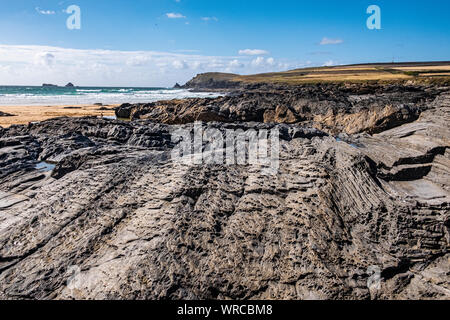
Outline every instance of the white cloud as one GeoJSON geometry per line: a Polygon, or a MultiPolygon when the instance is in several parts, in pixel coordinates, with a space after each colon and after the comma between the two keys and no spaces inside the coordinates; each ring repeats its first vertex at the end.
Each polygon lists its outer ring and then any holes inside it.
{"type": "Polygon", "coordinates": [[[139,55],[129,58],[126,62],[126,64],[129,66],[136,66],[134,67],[144,66],[148,64],[151,61],[151,57],[150,57],[139,55]]]}
{"type": "Polygon", "coordinates": [[[256,67],[254,68],[263,67],[270,67],[275,65],[275,59],[271,57],[266,59],[262,57],[258,57],[252,61],[251,62],[251,66],[256,67]]]}
{"type": "Polygon", "coordinates": [[[45,46],[18,45],[0,45],[0,85],[10,84],[39,85],[46,83],[65,84],[69,82],[82,86],[172,86],[175,82],[182,83],[188,81],[198,73],[209,72],[231,72],[246,74],[286,70],[300,64],[290,61],[279,62],[272,58],[244,56],[209,56],[196,53],[183,53],[148,51],[125,51],[96,49],[84,50],[45,46]]]}
{"type": "Polygon", "coordinates": [[[200,50],[186,49],[182,49],[178,50],[174,50],[174,52],[183,53],[196,53],[200,52],[200,50]]]}
{"type": "Polygon", "coordinates": [[[223,59],[213,58],[214,59],[210,60],[206,67],[209,68],[213,69],[217,69],[224,68],[226,64],[221,60],[223,59]]]}
{"type": "Polygon", "coordinates": [[[56,12],[52,10],[45,10],[41,9],[38,7],[36,7],[35,10],[39,13],[45,15],[52,15],[56,14],[56,12]]]}
{"type": "Polygon", "coordinates": [[[342,39],[332,39],[325,37],[321,40],[320,45],[333,45],[340,44],[344,42],[342,39]]]}
{"type": "Polygon", "coordinates": [[[232,68],[240,68],[244,67],[244,64],[238,60],[236,59],[233,60],[229,62],[229,67],[232,68]]]}
{"type": "Polygon", "coordinates": [[[336,65],[336,64],[333,60],[330,60],[326,61],[323,65],[323,66],[328,67],[336,65]]]}
{"type": "Polygon", "coordinates": [[[175,69],[187,69],[188,67],[187,63],[185,62],[187,61],[178,60],[174,60],[172,64],[175,69]]]}
{"type": "Polygon", "coordinates": [[[48,67],[52,65],[55,59],[55,56],[52,54],[48,52],[40,52],[35,55],[35,60],[34,60],[37,65],[47,66],[48,67]]]}
{"type": "Polygon", "coordinates": [[[242,55],[248,55],[252,56],[253,55],[265,55],[269,54],[269,52],[265,50],[257,49],[247,49],[243,50],[239,50],[239,54],[242,55]]]}
{"type": "Polygon", "coordinates": [[[258,57],[251,62],[252,66],[257,67],[262,66],[264,63],[264,58],[262,57],[258,57]]]}
{"type": "Polygon", "coordinates": [[[280,63],[282,62],[278,63],[278,67],[279,71],[288,71],[289,69],[293,69],[296,67],[292,65],[291,65],[288,63],[280,63]]]}
{"type": "Polygon", "coordinates": [[[215,22],[219,21],[217,17],[202,17],[201,19],[204,21],[217,21],[215,22]]]}
{"type": "Polygon", "coordinates": [[[190,66],[193,70],[201,70],[205,69],[205,63],[200,61],[195,61],[191,63],[190,66]]]}
{"type": "Polygon", "coordinates": [[[179,13],[167,13],[166,16],[171,19],[178,19],[185,18],[187,17],[179,13]]]}

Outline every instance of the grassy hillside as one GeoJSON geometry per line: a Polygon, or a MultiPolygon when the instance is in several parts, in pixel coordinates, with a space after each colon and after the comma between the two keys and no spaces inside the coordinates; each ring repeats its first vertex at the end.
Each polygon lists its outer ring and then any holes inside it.
{"type": "Polygon", "coordinates": [[[196,84],[213,80],[219,82],[228,81],[250,83],[277,83],[296,84],[309,83],[332,82],[355,82],[378,81],[409,80],[439,82],[450,82],[450,62],[420,62],[418,63],[387,63],[355,65],[309,68],[299,69],[283,72],[278,72],[243,76],[239,75],[222,73],[208,73],[202,74],[194,78],[196,84]]]}

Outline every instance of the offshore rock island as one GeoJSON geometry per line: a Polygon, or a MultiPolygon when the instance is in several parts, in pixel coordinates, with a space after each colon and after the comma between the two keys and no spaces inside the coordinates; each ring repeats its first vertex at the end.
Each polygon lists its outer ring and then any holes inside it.
{"type": "MultiPolygon", "coordinates": [[[[123,104],[115,109],[118,120],[94,117],[54,119],[0,129],[0,299],[450,299],[450,281],[450,80],[425,64],[417,64],[417,71],[401,71],[402,65],[321,68],[316,73],[305,69],[275,74],[248,76],[215,73],[200,75],[186,84],[183,88],[227,92],[222,97],[185,99],[139,104],[123,104]],[[177,127],[191,131],[197,122],[221,132],[228,130],[278,130],[280,142],[279,167],[277,175],[263,175],[258,165],[184,164],[172,161],[171,154],[178,142],[170,136],[177,127]],[[364,78],[359,74],[365,67],[364,78]]],[[[204,141],[203,150],[209,150],[208,141],[204,141]]]]}

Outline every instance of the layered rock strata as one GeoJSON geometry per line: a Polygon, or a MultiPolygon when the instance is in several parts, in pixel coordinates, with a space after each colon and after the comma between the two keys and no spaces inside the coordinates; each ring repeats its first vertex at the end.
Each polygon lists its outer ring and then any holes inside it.
{"type": "MultiPolygon", "coordinates": [[[[371,88],[357,87],[320,90],[305,86],[294,92],[256,92],[240,93],[216,99],[195,99],[120,107],[116,113],[136,120],[131,122],[93,118],[69,119],[63,118],[0,130],[0,299],[393,299],[450,299],[450,150],[450,94],[448,88],[371,88]],[[228,130],[279,130],[279,165],[276,174],[264,174],[260,164],[198,164],[173,161],[173,150],[182,142],[172,137],[175,130],[194,131],[193,121],[203,121],[203,129],[214,129],[223,134],[228,130]]],[[[206,158],[211,150],[225,153],[225,149],[212,149],[209,141],[203,141],[202,154],[206,158]]]]}

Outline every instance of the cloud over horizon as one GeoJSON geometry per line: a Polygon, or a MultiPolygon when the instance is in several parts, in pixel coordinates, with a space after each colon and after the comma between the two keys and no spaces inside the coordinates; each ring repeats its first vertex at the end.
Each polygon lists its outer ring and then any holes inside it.
{"type": "Polygon", "coordinates": [[[177,83],[186,82],[199,73],[210,72],[227,72],[243,74],[250,74],[285,70],[305,65],[304,63],[280,61],[272,57],[265,58],[261,56],[254,58],[250,55],[240,56],[208,56],[204,55],[150,51],[125,51],[96,49],[88,50],[74,49],[46,46],[22,45],[0,45],[0,85],[39,85],[46,83],[64,84],[71,82],[81,86],[171,86],[177,83]]]}
{"type": "Polygon", "coordinates": [[[335,66],[337,63],[332,60],[329,60],[325,62],[322,66],[327,67],[335,66]]]}

